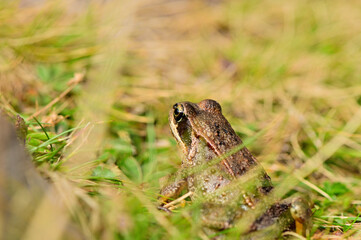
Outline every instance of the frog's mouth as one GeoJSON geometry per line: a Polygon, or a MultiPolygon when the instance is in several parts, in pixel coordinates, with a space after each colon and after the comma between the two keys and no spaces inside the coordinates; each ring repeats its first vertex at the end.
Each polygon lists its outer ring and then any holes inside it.
{"type": "Polygon", "coordinates": [[[193,129],[190,122],[188,118],[184,118],[181,122],[178,122],[175,129],[176,129],[176,135],[173,131],[173,134],[175,137],[181,144],[186,154],[190,153],[189,152],[189,149],[191,149],[192,143],[195,139],[196,138],[200,140],[205,143],[206,143],[207,147],[213,151],[216,152],[214,148],[209,143],[206,138],[205,138],[201,135],[197,134],[196,132],[191,129],[193,129]]]}
{"type": "MultiPolygon", "coordinates": [[[[187,118],[184,118],[182,121],[177,124],[176,129],[176,133],[179,136],[174,136],[183,144],[186,151],[187,153],[192,143],[192,130],[190,122],[187,118]]],[[[173,133],[174,135],[176,134],[175,133],[173,133]]]]}

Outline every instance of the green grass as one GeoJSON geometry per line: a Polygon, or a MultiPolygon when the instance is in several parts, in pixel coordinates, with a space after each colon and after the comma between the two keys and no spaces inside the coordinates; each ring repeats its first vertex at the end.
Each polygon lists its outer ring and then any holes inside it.
{"type": "Polygon", "coordinates": [[[313,226],[310,239],[347,238],[361,238],[360,214],[361,210],[361,119],[360,38],[361,4],[357,1],[277,1],[245,1],[229,0],[207,5],[204,1],[164,1],[157,3],[122,1],[111,1],[107,4],[72,7],[64,3],[54,1],[46,5],[22,7],[7,1],[0,1],[0,107],[10,116],[22,115],[28,126],[26,145],[40,172],[52,181],[66,180],[69,185],[60,184],[57,190],[66,193],[74,200],[69,208],[69,222],[78,226],[82,235],[97,239],[203,239],[197,219],[197,206],[189,202],[170,216],[156,209],[160,178],[176,170],[182,160],[167,125],[167,114],[174,102],[186,100],[196,102],[209,98],[217,100],[222,106],[223,112],[242,139],[251,142],[248,146],[272,178],[279,198],[299,192],[309,196],[313,203],[313,226]]]}

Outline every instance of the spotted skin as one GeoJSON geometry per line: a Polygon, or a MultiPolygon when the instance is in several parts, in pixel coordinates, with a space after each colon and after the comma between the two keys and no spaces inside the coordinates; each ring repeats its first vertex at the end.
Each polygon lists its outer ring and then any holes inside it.
{"type": "MultiPolygon", "coordinates": [[[[242,216],[244,212],[252,210],[260,199],[271,191],[273,187],[270,178],[255,158],[246,147],[242,146],[243,142],[233,129],[230,124],[222,114],[221,106],[214,100],[206,99],[197,104],[189,102],[175,103],[169,114],[169,122],[172,133],[183,152],[184,156],[180,170],[172,177],[170,182],[163,187],[160,193],[162,205],[179,196],[184,188],[194,193],[191,197],[192,201],[201,201],[201,219],[207,233],[229,228],[242,216]],[[240,149],[230,155],[228,154],[238,147],[240,149]],[[246,185],[241,181],[247,177],[246,185]],[[247,174],[253,171],[254,175],[247,174]],[[199,170],[193,171],[197,166],[199,170]]],[[[249,231],[256,231],[267,225],[274,224],[277,220],[278,215],[289,215],[291,203],[274,205],[252,225],[249,231]],[[273,223],[270,219],[276,219],[273,223]]],[[[292,219],[283,222],[291,222],[294,226],[294,220],[292,219]]],[[[283,226],[286,231],[289,227],[283,226]]]]}

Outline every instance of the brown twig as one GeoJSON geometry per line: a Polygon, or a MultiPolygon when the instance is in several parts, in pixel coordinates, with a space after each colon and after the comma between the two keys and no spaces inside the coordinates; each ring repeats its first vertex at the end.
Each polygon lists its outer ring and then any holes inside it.
{"type": "Polygon", "coordinates": [[[186,198],[194,194],[192,193],[194,192],[189,192],[187,193],[171,202],[166,204],[167,205],[165,205],[162,207],[168,208],[173,205],[175,205],[175,204],[180,202],[186,198]]]}

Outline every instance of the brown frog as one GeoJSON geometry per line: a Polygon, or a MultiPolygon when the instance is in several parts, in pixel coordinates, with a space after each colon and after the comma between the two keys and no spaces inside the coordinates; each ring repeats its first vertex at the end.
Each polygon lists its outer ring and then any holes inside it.
{"type": "MultiPolygon", "coordinates": [[[[170,111],[169,116],[169,122],[172,133],[183,151],[184,157],[181,168],[162,189],[160,193],[161,206],[180,195],[183,189],[187,188],[192,193],[191,200],[201,202],[201,221],[207,235],[232,227],[245,213],[254,209],[258,201],[271,192],[272,188],[271,179],[247,148],[242,145],[242,141],[222,114],[221,106],[214,100],[206,99],[197,104],[189,102],[176,103],[170,111]]],[[[284,200],[269,207],[255,222],[251,224],[247,232],[253,234],[260,230],[276,226],[280,232],[298,227],[297,231],[304,234],[306,229],[305,225],[310,219],[310,210],[306,201],[301,198],[297,198],[284,200]]]]}

